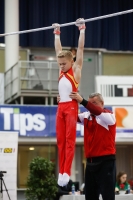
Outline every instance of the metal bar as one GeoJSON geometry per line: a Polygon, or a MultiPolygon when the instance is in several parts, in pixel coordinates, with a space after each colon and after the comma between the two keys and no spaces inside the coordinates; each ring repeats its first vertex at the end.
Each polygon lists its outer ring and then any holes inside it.
{"type": "MultiPolygon", "coordinates": [[[[88,19],[86,19],[83,21],[82,22],[82,23],[86,22],[90,22],[93,21],[107,18],[116,16],[125,14],[132,13],[133,11],[133,9],[128,10],[124,11],[123,11],[111,14],[101,16],[88,19]]],[[[21,31],[13,32],[8,33],[0,34],[0,38],[1,37],[12,35],[25,33],[34,32],[45,30],[51,29],[55,28],[52,26],[47,26],[49,27],[45,27],[33,29],[21,31]]],[[[71,26],[69,25],[74,25],[77,23],[75,22],[69,22],[71,23],[60,24],[60,27],[71,26]]],[[[81,25],[81,22],[80,23],[81,25]]]]}

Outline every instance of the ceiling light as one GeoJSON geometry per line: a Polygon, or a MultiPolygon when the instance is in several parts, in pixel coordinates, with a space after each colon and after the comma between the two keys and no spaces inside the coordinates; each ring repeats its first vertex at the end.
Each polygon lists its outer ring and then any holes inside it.
{"type": "Polygon", "coordinates": [[[32,147],[29,147],[29,150],[34,150],[36,148],[32,147]]]}

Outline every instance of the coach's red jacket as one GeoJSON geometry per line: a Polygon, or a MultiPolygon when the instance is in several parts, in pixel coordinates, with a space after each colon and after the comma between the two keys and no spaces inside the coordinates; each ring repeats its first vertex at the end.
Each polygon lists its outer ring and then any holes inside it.
{"type": "Polygon", "coordinates": [[[115,155],[116,152],[115,147],[116,126],[116,120],[114,114],[109,110],[100,108],[100,107],[95,105],[90,102],[88,102],[85,106],[88,111],[80,114],[78,114],[78,122],[83,124],[84,126],[84,142],[85,154],[86,158],[90,158],[102,156],[111,155],[115,155]]]}

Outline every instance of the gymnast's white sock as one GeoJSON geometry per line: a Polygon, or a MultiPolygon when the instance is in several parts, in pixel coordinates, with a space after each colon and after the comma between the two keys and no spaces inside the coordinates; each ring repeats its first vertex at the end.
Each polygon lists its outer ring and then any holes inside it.
{"type": "Polygon", "coordinates": [[[60,173],[59,172],[58,178],[58,182],[57,182],[59,186],[61,186],[62,188],[63,184],[63,175],[60,173]]]}
{"type": "Polygon", "coordinates": [[[63,173],[62,182],[63,182],[63,186],[67,185],[69,181],[70,177],[67,173],[63,173]]]}

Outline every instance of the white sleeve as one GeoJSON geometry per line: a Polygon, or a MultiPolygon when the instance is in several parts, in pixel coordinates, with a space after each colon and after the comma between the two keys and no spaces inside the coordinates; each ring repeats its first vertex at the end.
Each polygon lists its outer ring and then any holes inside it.
{"type": "Polygon", "coordinates": [[[98,117],[99,119],[103,121],[108,125],[114,125],[116,123],[116,119],[114,114],[112,113],[102,112],[98,117]]]}
{"type": "Polygon", "coordinates": [[[80,123],[84,124],[84,118],[88,118],[90,116],[90,112],[82,112],[84,113],[80,113],[79,112],[78,117],[80,121],[81,122],[77,122],[80,123]]]}

